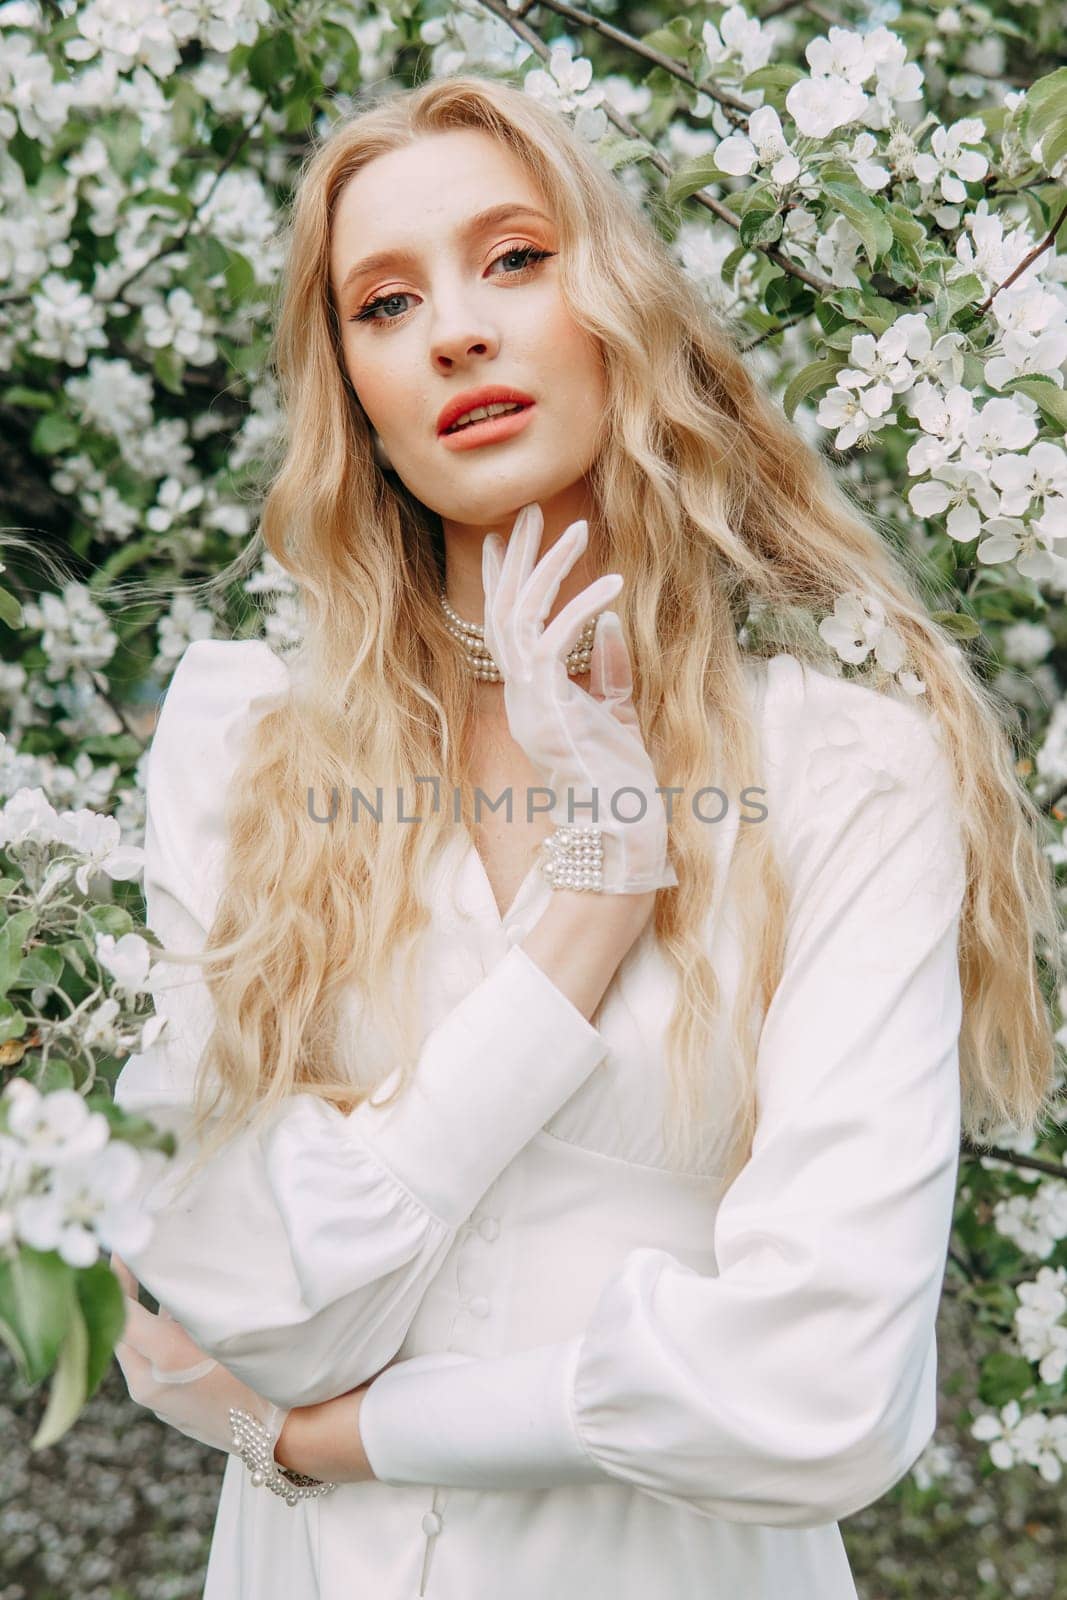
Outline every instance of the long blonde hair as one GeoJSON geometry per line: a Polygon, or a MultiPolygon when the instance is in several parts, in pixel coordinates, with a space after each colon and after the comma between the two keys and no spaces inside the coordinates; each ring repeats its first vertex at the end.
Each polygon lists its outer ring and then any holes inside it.
{"type": "MultiPolygon", "coordinates": [[[[963,1128],[977,1140],[1005,1121],[1030,1130],[1048,1108],[1056,1064],[1051,1020],[1037,971],[1039,950],[1058,975],[1060,952],[1054,878],[1041,846],[1043,821],[1019,778],[1002,705],[977,677],[920,599],[920,582],[851,503],[825,463],[754,383],[736,347],[641,211],[559,115],[505,83],[464,74],[393,93],[338,124],[307,157],[295,195],[273,348],[287,428],[262,508],[261,538],[301,591],[306,622],[288,697],[259,720],[229,792],[227,877],[204,953],[197,953],[215,1001],[216,1023],[198,1073],[195,1127],[203,1159],[245,1121],[301,1090],[351,1110],[399,1063],[402,1094],[418,1060],[416,985],[429,869],[456,822],[422,802],[420,827],[323,827],[308,820],[307,791],[430,797],[414,777],[434,773],[463,796],[462,823],[473,831],[471,791],[463,772],[474,707],[472,683],[445,628],[437,598],[444,558],[439,519],[374,462],[371,429],[345,374],[327,264],[332,219],[341,189],[372,158],[439,130],[478,129],[502,141],[536,181],[558,220],[560,289],[574,321],[600,341],[609,385],[602,449],[590,473],[597,513],[589,532],[593,569],[624,574],[619,606],[634,666],[636,710],[661,783],[689,790],[714,770],[729,794],[760,781],[760,760],[737,629],[750,601],[796,623],[778,644],[827,671],[814,622],[848,589],[877,594],[921,679],[958,781],[968,870],[959,947],[964,1008],[960,1045],[963,1128]],[[390,1042],[381,1059],[338,1068],[339,1001],[354,984],[390,1042]]],[[[733,1049],[715,1063],[733,1115],[698,1136],[720,992],[703,934],[716,883],[706,828],[679,806],[669,833],[679,887],[657,893],[652,930],[680,980],[669,1033],[669,1157],[693,1168],[715,1159],[731,1178],[747,1160],[755,1124],[755,1036],[747,1020],[765,1010],[780,979],[787,900],[767,828],[741,828],[731,866],[748,926],[732,1031],[733,1049]]]]}

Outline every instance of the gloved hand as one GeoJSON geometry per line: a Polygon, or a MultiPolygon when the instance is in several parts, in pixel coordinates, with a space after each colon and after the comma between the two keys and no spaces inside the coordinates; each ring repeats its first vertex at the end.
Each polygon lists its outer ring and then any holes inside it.
{"type": "Polygon", "coordinates": [[[157,1316],[139,1304],[137,1281],[118,1255],[112,1254],[110,1263],[126,1294],[126,1323],[115,1353],[132,1399],[187,1436],[219,1450],[235,1453],[228,1412],[232,1406],[247,1411],[267,1428],[273,1452],[289,1412],[257,1394],[197,1346],[179,1322],[163,1308],[157,1316]]]}
{"type": "Polygon", "coordinates": [[[485,599],[484,640],[503,677],[505,706],[510,732],[556,797],[549,815],[556,826],[598,826],[603,836],[603,891],[623,895],[677,885],[677,875],[667,859],[667,816],[653,764],[645,747],[633,701],[630,660],[620,620],[611,609],[599,616],[590,663],[590,688],[587,692],[568,675],[565,658],[586,622],[619,593],[624,581],[617,573],[598,578],[567,603],[546,629],[543,625],[565,575],[586,548],[589,524],[583,519],[571,524],[537,563],[544,521],[539,505],[533,503],[520,510],[504,553],[502,539],[493,533],[482,542],[482,570],[485,599]],[[612,797],[617,794],[618,817],[612,813],[612,797]],[[587,805],[596,791],[596,813],[587,805]]]}

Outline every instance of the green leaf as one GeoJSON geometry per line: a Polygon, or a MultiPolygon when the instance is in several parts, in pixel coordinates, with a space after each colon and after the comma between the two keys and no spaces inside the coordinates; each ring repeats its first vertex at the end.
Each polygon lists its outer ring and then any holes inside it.
{"type": "Polygon", "coordinates": [[[151,206],[173,211],[183,217],[190,217],[195,214],[195,206],[190,196],[181,190],[170,191],[158,188],[149,188],[139,192],[131,198],[139,208],[151,206]]]}
{"type": "Polygon", "coordinates": [[[944,629],[955,637],[964,639],[978,636],[981,632],[980,626],[976,620],[967,614],[947,611],[932,612],[932,620],[940,624],[944,629]]]}
{"type": "Polygon", "coordinates": [[[22,1246],[14,1259],[0,1259],[0,1336],[11,1349],[24,1382],[31,1386],[37,1385],[53,1370],[69,1325],[75,1300],[74,1271],[56,1252],[41,1252],[22,1246]]]}
{"type": "Polygon", "coordinates": [[[37,914],[33,907],[13,914],[0,928],[0,996],[5,995],[12,984],[16,981],[23,958],[25,943],[37,920],[37,914]]]}
{"type": "Polygon", "coordinates": [[[68,1327],[61,1346],[45,1412],[31,1441],[31,1451],[38,1451],[53,1444],[66,1433],[83,1409],[87,1395],[87,1367],[89,1356],[89,1337],[79,1302],[75,1297],[70,1307],[68,1327]]]}
{"type": "Polygon", "coordinates": [[[173,394],[180,395],[184,393],[182,378],[185,364],[183,359],[172,346],[155,350],[153,361],[153,369],[161,385],[173,394]]]}
{"type": "Polygon", "coordinates": [[[257,288],[254,267],[245,255],[231,248],[228,252],[229,259],[225,271],[227,293],[233,301],[240,302],[250,297],[257,288]]]}
{"type": "Polygon", "coordinates": [[[225,274],[234,253],[215,235],[191,235],[187,243],[190,256],[205,279],[211,279],[225,274]]]}
{"type": "Polygon", "coordinates": [[[822,358],[809,364],[796,373],[784,392],[782,404],[786,415],[791,421],[799,403],[816,391],[832,384],[841,364],[838,360],[822,358]]]}
{"type": "Polygon", "coordinates": [[[262,35],[249,53],[247,64],[248,75],[256,88],[265,91],[278,90],[283,80],[291,75],[297,64],[295,47],[290,34],[281,31],[273,34],[262,35]]]}
{"type": "Polygon", "coordinates": [[[1022,392],[1033,399],[1041,411],[1058,428],[1067,430],[1067,391],[1060,388],[1049,379],[1038,376],[1027,376],[1014,379],[1004,385],[1003,394],[1022,392]]]}
{"type": "Polygon", "coordinates": [[[717,167],[712,153],[706,153],[686,161],[672,176],[666,185],[665,199],[668,204],[677,204],[713,182],[721,180],[724,176],[717,167]]]}
{"type": "Polygon", "coordinates": [[[893,239],[893,230],[883,205],[878,203],[856,186],[832,180],[822,183],[823,192],[859,235],[871,266],[875,266],[879,258],[890,251],[893,239]]]}
{"type": "Polygon", "coordinates": [[[749,253],[748,248],[741,244],[728,253],[723,262],[720,270],[723,282],[729,286],[733,286],[736,271],[741,262],[749,253]]]}
{"type": "Polygon", "coordinates": [[[20,629],[24,624],[23,611],[20,603],[17,598],[4,589],[0,587],[0,620],[8,627],[14,630],[20,629]]]}
{"type": "Polygon", "coordinates": [[[757,90],[787,90],[807,75],[800,68],[787,63],[768,64],[748,74],[741,84],[742,92],[747,93],[757,90]]]}
{"type": "Polygon", "coordinates": [[[657,28],[640,37],[640,42],[673,59],[686,60],[696,41],[693,39],[691,19],[687,17],[675,17],[665,26],[657,28]]]}
{"type": "Polygon", "coordinates": [[[37,391],[24,386],[14,385],[5,390],[0,397],[7,404],[42,411],[51,411],[55,404],[55,394],[37,391]]]}
{"type": "Polygon", "coordinates": [[[646,138],[630,138],[611,128],[596,147],[597,156],[609,169],[614,171],[656,154],[655,147],[646,138]]]}
{"type": "Polygon", "coordinates": [[[107,1261],[99,1259],[93,1266],[76,1274],[75,1286],[88,1336],[88,1353],[86,1367],[86,1399],[94,1394],[109,1366],[115,1346],[121,1337],[125,1321],[125,1299],[122,1287],[107,1261]]]}
{"type": "Polygon", "coordinates": [[[41,983],[58,985],[61,978],[64,964],[62,955],[54,947],[42,946],[28,952],[21,961],[16,980],[8,987],[32,987],[41,983]]]}
{"type": "Polygon", "coordinates": [[[1030,1363],[1024,1358],[1005,1351],[997,1351],[986,1357],[983,1362],[978,1390],[979,1397],[985,1404],[999,1407],[1014,1399],[1019,1399],[1034,1382],[1034,1374],[1030,1363]]]}
{"type": "Polygon", "coordinates": [[[74,1073],[70,1063],[62,1058],[51,1056],[43,1066],[31,1068],[22,1074],[44,1094],[51,1093],[60,1089],[71,1089],[75,1087],[74,1073]]]}
{"type": "Polygon", "coordinates": [[[9,1039],[20,1038],[25,1034],[27,1027],[27,1019],[23,1013],[15,1007],[13,1003],[5,998],[0,998],[0,1043],[6,1043],[9,1039]]]}
{"type": "Polygon", "coordinates": [[[755,209],[745,213],[740,220],[739,233],[742,244],[749,248],[755,248],[759,246],[776,242],[782,235],[784,220],[781,212],[755,209]]]}
{"type": "Polygon", "coordinates": [[[814,309],[814,292],[801,280],[788,273],[781,273],[769,279],[764,289],[764,304],[774,317],[803,315],[814,309]]]}
{"type": "Polygon", "coordinates": [[[79,435],[78,429],[72,420],[60,412],[53,411],[41,416],[33,430],[30,441],[31,449],[36,453],[42,455],[51,455],[56,454],[70,447],[77,442],[79,435]]]}
{"type": "Polygon", "coordinates": [[[1026,93],[1019,124],[1022,141],[1028,149],[1040,140],[1042,166],[1049,173],[1067,150],[1067,67],[1061,67],[1033,84],[1026,93]]]}

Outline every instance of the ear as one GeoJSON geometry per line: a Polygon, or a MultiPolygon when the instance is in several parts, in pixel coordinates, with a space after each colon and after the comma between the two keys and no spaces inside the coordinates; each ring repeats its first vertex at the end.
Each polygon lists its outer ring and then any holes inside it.
{"type": "Polygon", "coordinates": [[[590,656],[590,694],[608,708],[622,726],[638,728],[639,722],[632,698],[633,683],[631,665],[622,625],[617,613],[609,609],[598,617],[593,647],[590,656]]]}

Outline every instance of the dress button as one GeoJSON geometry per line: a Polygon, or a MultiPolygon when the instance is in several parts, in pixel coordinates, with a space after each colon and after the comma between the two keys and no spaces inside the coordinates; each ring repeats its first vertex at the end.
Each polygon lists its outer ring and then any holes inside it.
{"type": "Polygon", "coordinates": [[[442,1518],[438,1513],[431,1511],[425,1514],[422,1519],[422,1528],[425,1533],[430,1536],[435,1535],[441,1531],[442,1525],[442,1518]]]}
{"type": "Polygon", "coordinates": [[[472,1315],[481,1318],[488,1316],[490,1308],[490,1304],[487,1298],[483,1296],[477,1296],[468,1301],[468,1308],[472,1315]]]}
{"type": "Polygon", "coordinates": [[[493,1217],[485,1217],[478,1223],[478,1230],[482,1238],[488,1241],[494,1240],[498,1237],[500,1229],[499,1221],[493,1217]]]}

